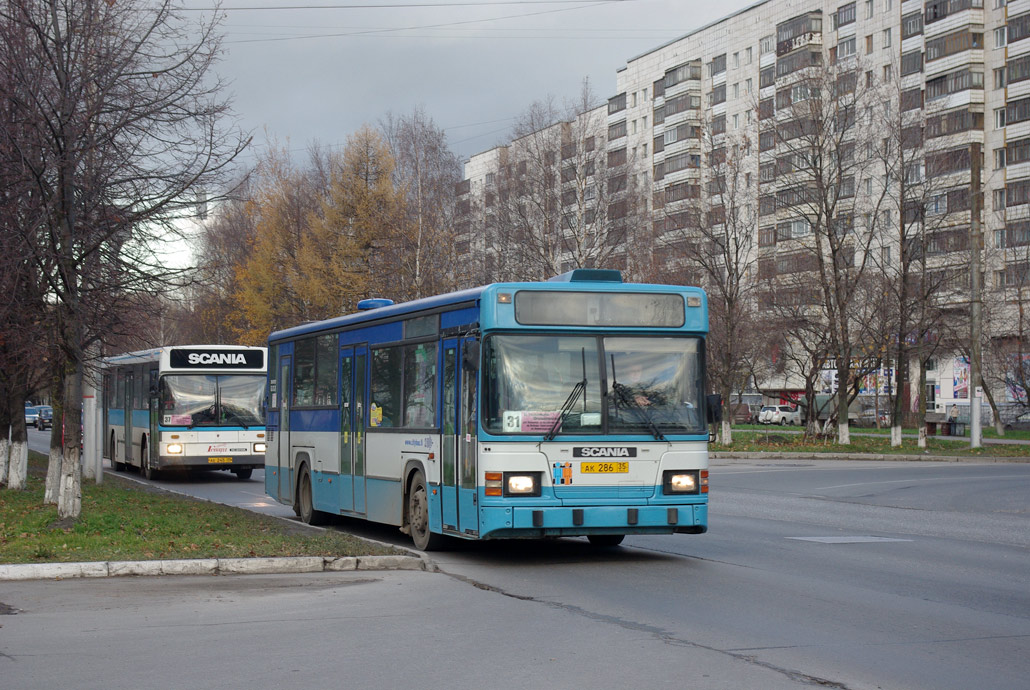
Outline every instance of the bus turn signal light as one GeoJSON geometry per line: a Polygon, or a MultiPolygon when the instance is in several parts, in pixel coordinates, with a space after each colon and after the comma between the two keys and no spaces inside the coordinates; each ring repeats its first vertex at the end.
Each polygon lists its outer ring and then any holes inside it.
{"type": "Polygon", "coordinates": [[[709,470],[702,470],[700,473],[701,480],[700,481],[700,489],[701,493],[708,493],[709,489],[709,470]]]}
{"type": "Polygon", "coordinates": [[[487,472],[485,475],[485,496],[502,496],[502,473],[498,472],[487,472]]]}

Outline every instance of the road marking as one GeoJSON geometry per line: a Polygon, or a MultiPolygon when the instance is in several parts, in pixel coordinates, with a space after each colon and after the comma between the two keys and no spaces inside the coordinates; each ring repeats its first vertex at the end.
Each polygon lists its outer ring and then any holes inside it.
{"type": "Polygon", "coordinates": [[[820,543],[833,544],[870,543],[887,542],[910,542],[914,540],[910,539],[889,538],[870,536],[828,536],[826,537],[786,537],[787,539],[816,542],[820,543]]]}

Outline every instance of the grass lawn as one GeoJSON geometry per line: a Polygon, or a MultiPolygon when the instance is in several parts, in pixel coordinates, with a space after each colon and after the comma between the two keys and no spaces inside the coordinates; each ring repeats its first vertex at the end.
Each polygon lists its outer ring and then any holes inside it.
{"type": "Polygon", "coordinates": [[[835,434],[829,438],[806,438],[802,433],[782,433],[792,427],[773,427],[767,426],[759,430],[746,430],[734,428],[732,445],[712,444],[711,451],[759,452],[813,452],[836,453],[921,454],[928,450],[930,455],[970,456],[1030,457],[1030,445],[990,445],[975,450],[970,448],[968,439],[960,437],[928,437],[928,449],[918,448],[916,438],[904,438],[902,446],[895,448],[890,445],[889,434],[866,436],[851,435],[851,446],[837,445],[835,434]]]}
{"type": "Polygon", "coordinates": [[[172,494],[105,474],[103,485],[83,481],[81,516],[71,524],[59,524],[55,506],[42,506],[47,461],[43,455],[31,452],[29,463],[29,477],[26,491],[0,490],[0,564],[24,563],[203,558],[298,556],[351,556],[403,554],[400,550],[379,546],[337,531],[322,531],[240,509],[172,494]]]}

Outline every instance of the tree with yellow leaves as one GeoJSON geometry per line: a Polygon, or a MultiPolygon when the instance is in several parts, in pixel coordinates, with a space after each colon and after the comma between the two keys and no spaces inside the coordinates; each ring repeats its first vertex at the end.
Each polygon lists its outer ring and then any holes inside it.
{"type": "Polygon", "coordinates": [[[251,254],[238,270],[237,290],[233,297],[246,319],[240,334],[241,342],[263,343],[269,332],[308,321],[325,319],[352,311],[359,299],[373,294],[387,296],[396,289],[377,273],[377,251],[383,240],[390,237],[403,212],[403,199],[392,183],[393,159],[384,141],[374,130],[366,126],[350,137],[342,155],[312,150],[309,170],[298,170],[284,150],[275,150],[259,163],[254,192],[248,210],[254,222],[255,234],[251,254]]]}

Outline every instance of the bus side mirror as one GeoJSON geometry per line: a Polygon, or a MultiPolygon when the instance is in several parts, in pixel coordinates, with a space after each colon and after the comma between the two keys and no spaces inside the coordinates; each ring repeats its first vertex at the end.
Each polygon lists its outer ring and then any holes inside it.
{"type": "Polygon", "coordinates": [[[714,424],[722,421],[722,399],[720,394],[710,394],[706,396],[707,420],[709,424],[714,424]]]}
{"type": "Polygon", "coordinates": [[[479,367],[480,351],[480,343],[477,341],[470,341],[464,345],[463,352],[463,367],[469,371],[477,371],[479,367]]]}

